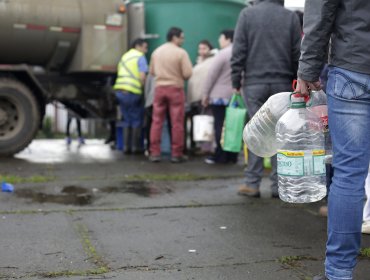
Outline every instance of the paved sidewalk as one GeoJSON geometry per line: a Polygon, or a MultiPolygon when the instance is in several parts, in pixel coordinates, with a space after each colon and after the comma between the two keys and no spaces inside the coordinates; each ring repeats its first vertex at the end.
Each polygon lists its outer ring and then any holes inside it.
{"type": "MultiPolygon", "coordinates": [[[[68,151],[61,140],[50,141],[38,140],[15,158],[0,162],[0,174],[14,181],[16,193],[0,193],[0,279],[70,279],[74,280],[91,279],[128,279],[159,280],[188,279],[211,280],[217,279],[238,280],[262,280],[311,279],[313,275],[322,272],[326,235],[326,219],[318,216],[317,211],[321,203],[306,205],[292,205],[270,198],[269,183],[267,177],[263,179],[261,200],[236,196],[237,186],[242,183],[243,165],[206,166],[199,157],[182,164],[172,164],[167,161],[156,164],[147,162],[145,157],[124,156],[102,145],[102,141],[87,141],[87,145],[78,150],[73,147],[68,151]]],[[[370,279],[370,258],[360,258],[355,279],[363,280],[370,279]]],[[[370,247],[370,236],[363,236],[363,248],[370,247]]]]}

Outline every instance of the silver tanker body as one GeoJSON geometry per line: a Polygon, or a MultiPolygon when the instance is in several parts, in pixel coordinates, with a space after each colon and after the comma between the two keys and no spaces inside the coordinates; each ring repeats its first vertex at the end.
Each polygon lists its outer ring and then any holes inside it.
{"type": "Polygon", "coordinates": [[[0,156],[12,155],[26,147],[33,138],[41,124],[47,102],[56,100],[83,117],[109,118],[115,113],[110,92],[112,82],[115,78],[116,66],[123,52],[127,50],[128,32],[126,9],[122,0],[0,0],[0,156]]]}

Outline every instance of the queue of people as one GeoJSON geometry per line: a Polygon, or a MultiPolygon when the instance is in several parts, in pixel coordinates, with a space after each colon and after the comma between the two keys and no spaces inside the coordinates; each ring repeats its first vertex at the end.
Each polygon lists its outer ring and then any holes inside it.
{"type": "MultiPolygon", "coordinates": [[[[167,42],[153,51],[149,68],[144,57],[149,44],[140,38],[134,41],[131,49],[123,55],[118,66],[118,75],[114,87],[121,111],[123,122],[124,154],[143,152],[138,148],[142,142],[143,126],[145,122],[144,135],[149,162],[158,162],[162,161],[161,150],[161,139],[164,122],[167,118],[170,130],[171,148],[171,163],[181,163],[187,161],[187,121],[189,120],[191,125],[189,136],[191,152],[197,149],[192,137],[192,117],[205,111],[210,107],[215,120],[215,149],[214,156],[209,156],[204,161],[209,164],[220,163],[236,163],[238,154],[223,151],[220,142],[222,128],[225,116],[225,109],[232,95],[230,58],[232,52],[233,30],[225,30],[220,33],[219,40],[220,51],[214,49],[209,40],[201,40],[198,45],[198,56],[194,68],[187,52],[181,47],[185,38],[185,34],[180,28],[172,27],[167,34],[167,42]],[[188,80],[187,92],[185,92],[185,84],[188,80]]],[[[203,147],[206,152],[212,152],[214,143],[207,143],[203,147]]]]}

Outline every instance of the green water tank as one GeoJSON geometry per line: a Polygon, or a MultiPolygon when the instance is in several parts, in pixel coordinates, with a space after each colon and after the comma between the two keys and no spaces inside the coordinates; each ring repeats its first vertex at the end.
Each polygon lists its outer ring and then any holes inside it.
{"type": "Polygon", "coordinates": [[[169,28],[174,26],[182,29],[185,34],[185,42],[183,47],[187,50],[193,62],[195,62],[197,54],[197,46],[199,42],[204,39],[208,39],[212,43],[214,47],[219,48],[218,43],[218,38],[221,31],[225,29],[234,29],[240,12],[246,5],[246,0],[143,0],[130,2],[144,2],[145,32],[148,36],[150,54],[156,47],[166,42],[166,34],[169,28]]]}

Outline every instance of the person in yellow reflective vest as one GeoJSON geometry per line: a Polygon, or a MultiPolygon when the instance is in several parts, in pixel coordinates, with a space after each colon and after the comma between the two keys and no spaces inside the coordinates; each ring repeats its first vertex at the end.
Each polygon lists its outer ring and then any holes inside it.
{"type": "Polygon", "coordinates": [[[145,55],[148,49],[148,45],[146,41],[139,38],[134,41],[130,50],[123,55],[117,67],[117,76],[114,87],[115,93],[120,106],[123,120],[124,150],[124,154],[133,153],[139,153],[142,151],[141,138],[143,119],[144,106],[143,105],[143,86],[145,83],[146,74],[148,71],[148,64],[145,55]]]}

